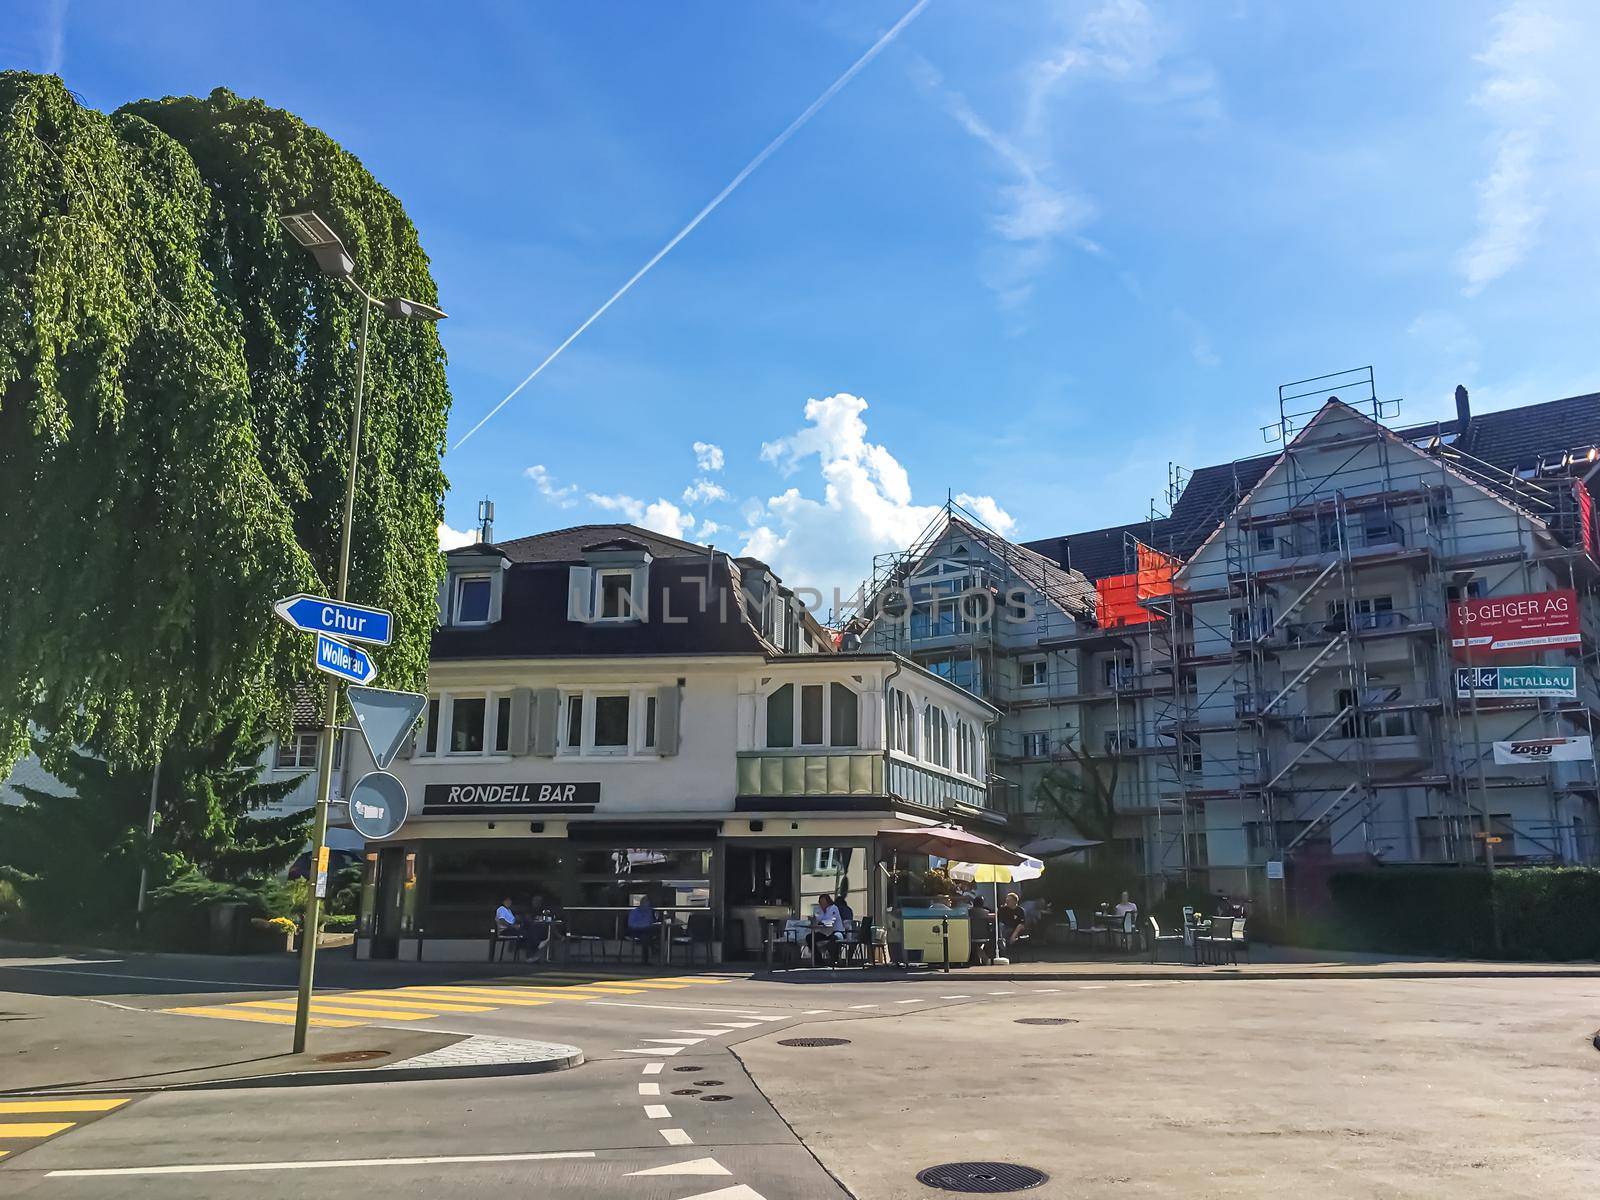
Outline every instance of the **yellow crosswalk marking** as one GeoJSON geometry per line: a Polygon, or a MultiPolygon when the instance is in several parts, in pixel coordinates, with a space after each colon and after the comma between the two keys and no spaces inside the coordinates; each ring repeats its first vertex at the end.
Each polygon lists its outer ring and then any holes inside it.
{"type": "Polygon", "coordinates": [[[486,1005],[455,1002],[447,1002],[443,999],[414,994],[399,999],[385,998],[388,994],[379,992],[344,993],[331,996],[333,1000],[357,1002],[363,1005],[378,1005],[404,1008],[437,1010],[443,1012],[478,1013],[492,1011],[491,1007],[486,1005]]]}
{"type": "Polygon", "coordinates": [[[599,995],[615,995],[642,994],[642,989],[626,987],[609,987],[598,985],[544,985],[533,983],[522,985],[522,991],[557,998],[587,998],[599,995]]]}
{"type": "Polygon", "coordinates": [[[42,1099],[15,1101],[0,1101],[0,1114],[82,1112],[106,1112],[130,1102],[128,1098],[82,1098],[57,1100],[42,1099]]]}
{"type": "MultiPolygon", "coordinates": [[[[388,1020],[409,1021],[434,1019],[438,1014],[419,1011],[390,1010],[379,1007],[361,1007],[355,1002],[345,1003],[312,1001],[311,1013],[361,1017],[371,1020],[388,1020]]],[[[241,1003],[240,1007],[247,1005],[256,1008],[296,1010],[296,1001],[253,1001],[241,1003]]]]}
{"type": "Polygon", "coordinates": [[[45,1138],[73,1127],[77,1122],[18,1122],[14,1123],[0,1123],[0,1138],[14,1139],[19,1138],[45,1138]]]}
{"type": "Polygon", "coordinates": [[[551,1003],[549,999],[522,996],[508,991],[503,995],[499,989],[458,988],[421,989],[401,988],[394,991],[401,996],[417,995],[421,1000],[431,996],[454,997],[459,993],[464,993],[463,998],[470,1000],[481,1000],[486,1004],[516,1006],[539,1006],[551,1003]]]}
{"type": "MultiPolygon", "coordinates": [[[[185,1015],[288,1025],[294,1025],[294,1016],[243,1009],[231,1006],[209,1006],[205,1007],[181,1007],[164,1011],[185,1015]]],[[[359,1026],[363,1022],[313,1016],[309,1020],[309,1024],[316,1027],[347,1028],[359,1026]]]]}

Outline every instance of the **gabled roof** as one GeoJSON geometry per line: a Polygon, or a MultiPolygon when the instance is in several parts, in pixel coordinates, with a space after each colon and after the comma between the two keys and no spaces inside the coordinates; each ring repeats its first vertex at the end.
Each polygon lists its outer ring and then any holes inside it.
{"type": "MultiPolygon", "coordinates": [[[[576,563],[581,561],[584,550],[617,541],[633,543],[643,546],[656,558],[711,554],[711,548],[624,523],[581,525],[502,542],[487,548],[497,550],[513,563],[554,562],[576,563]]],[[[485,546],[464,547],[463,552],[484,552],[485,546]]]]}
{"type": "MultiPolygon", "coordinates": [[[[965,538],[982,546],[997,560],[1003,563],[1044,598],[1069,616],[1092,615],[1096,596],[1093,583],[1078,571],[1066,569],[1036,550],[1011,542],[1000,535],[945,509],[945,526],[935,536],[924,540],[922,552],[913,559],[902,563],[891,583],[897,585],[917,574],[950,536],[965,538]]],[[[868,612],[876,612],[879,597],[874,595],[865,607],[868,612]]]]}
{"type": "Polygon", "coordinates": [[[1465,433],[1456,440],[1456,447],[1476,458],[1507,470],[1535,463],[1541,455],[1600,444],[1600,393],[1591,393],[1539,404],[1472,415],[1465,433]]]}

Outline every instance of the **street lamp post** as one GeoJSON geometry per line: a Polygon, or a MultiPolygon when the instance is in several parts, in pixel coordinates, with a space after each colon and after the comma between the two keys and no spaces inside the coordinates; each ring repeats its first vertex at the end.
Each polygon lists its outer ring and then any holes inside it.
{"type": "MultiPolygon", "coordinates": [[[[330,226],[314,211],[282,215],[278,221],[300,245],[312,253],[323,273],[346,282],[361,296],[362,308],[358,339],[358,363],[355,394],[348,431],[348,465],[339,553],[336,597],[341,603],[347,599],[350,550],[361,425],[370,312],[375,304],[392,318],[437,321],[447,316],[440,308],[398,297],[375,298],[354,279],[354,261],[330,226]]],[[[305,1051],[323,887],[325,883],[326,837],[338,712],[339,682],[331,677],[326,687],[319,755],[318,783],[307,875],[311,881],[303,919],[293,1046],[294,1054],[305,1051]]]]}

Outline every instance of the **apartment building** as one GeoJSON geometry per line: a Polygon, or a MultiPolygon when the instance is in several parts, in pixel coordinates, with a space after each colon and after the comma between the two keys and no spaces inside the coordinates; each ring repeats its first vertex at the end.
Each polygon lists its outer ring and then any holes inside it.
{"type": "MultiPolygon", "coordinates": [[[[946,679],[890,652],[843,651],[764,564],[627,525],[600,524],[450,551],[430,657],[428,703],[415,741],[392,768],[410,794],[409,816],[395,837],[370,846],[357,953],[374,957],[480,959],[494,910],[504,897],[561,907],[572,930],[610,937],[638,898],[706,930],[716,956],[754,955],[762,944],[763,923],[810,909],[819,893],[846,894],[858,915],[883,919],[886,901],[877,836],[880,831],[948,821],[988,825],[985,785],[993,708],[946,679]]],[[[366,748],[351,746],[359,767],[366,748]]]]}

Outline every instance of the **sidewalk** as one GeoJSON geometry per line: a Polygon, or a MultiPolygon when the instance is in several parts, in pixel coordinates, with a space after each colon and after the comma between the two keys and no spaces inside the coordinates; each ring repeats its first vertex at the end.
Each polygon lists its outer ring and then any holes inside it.
{"type": "Polygon", "coordinates": [[[878,980],[938,981],[959,978],[1024,982],[1028,981],[1207,980],[1246,979],[1266,980],[1361,979],[1600,978],[1600,962],[1563,963],[1492,960],[1460,960],[1266,946],[1254,946],[1247,960],[1234,965],[1194,965],[1166,949],[1161,962],[1153,963],[1146,957],[1062,958],[1057,961],[1026,960],[998,966],[953,967],[949,974],[936,965],[904,969],[881,967],[833,970],[813,967],[756,972],[757,977],[778,982],[827,980],[868,982],[878,980]]]}
{"type": "Polygon", "coordinates": [[[0,1055],[0,1096],[42,1092],[121,1092],[233,1086],[273,1086],[540,1073],[579,1065],[584,1060],[578,1047],[385,1027],[310,1029],[305,1054],[289,1053],[291,1030],[285,1026],[208,1021],[91,998],[6,992],[0,1002],[5,1037],[0,1055]]]}

